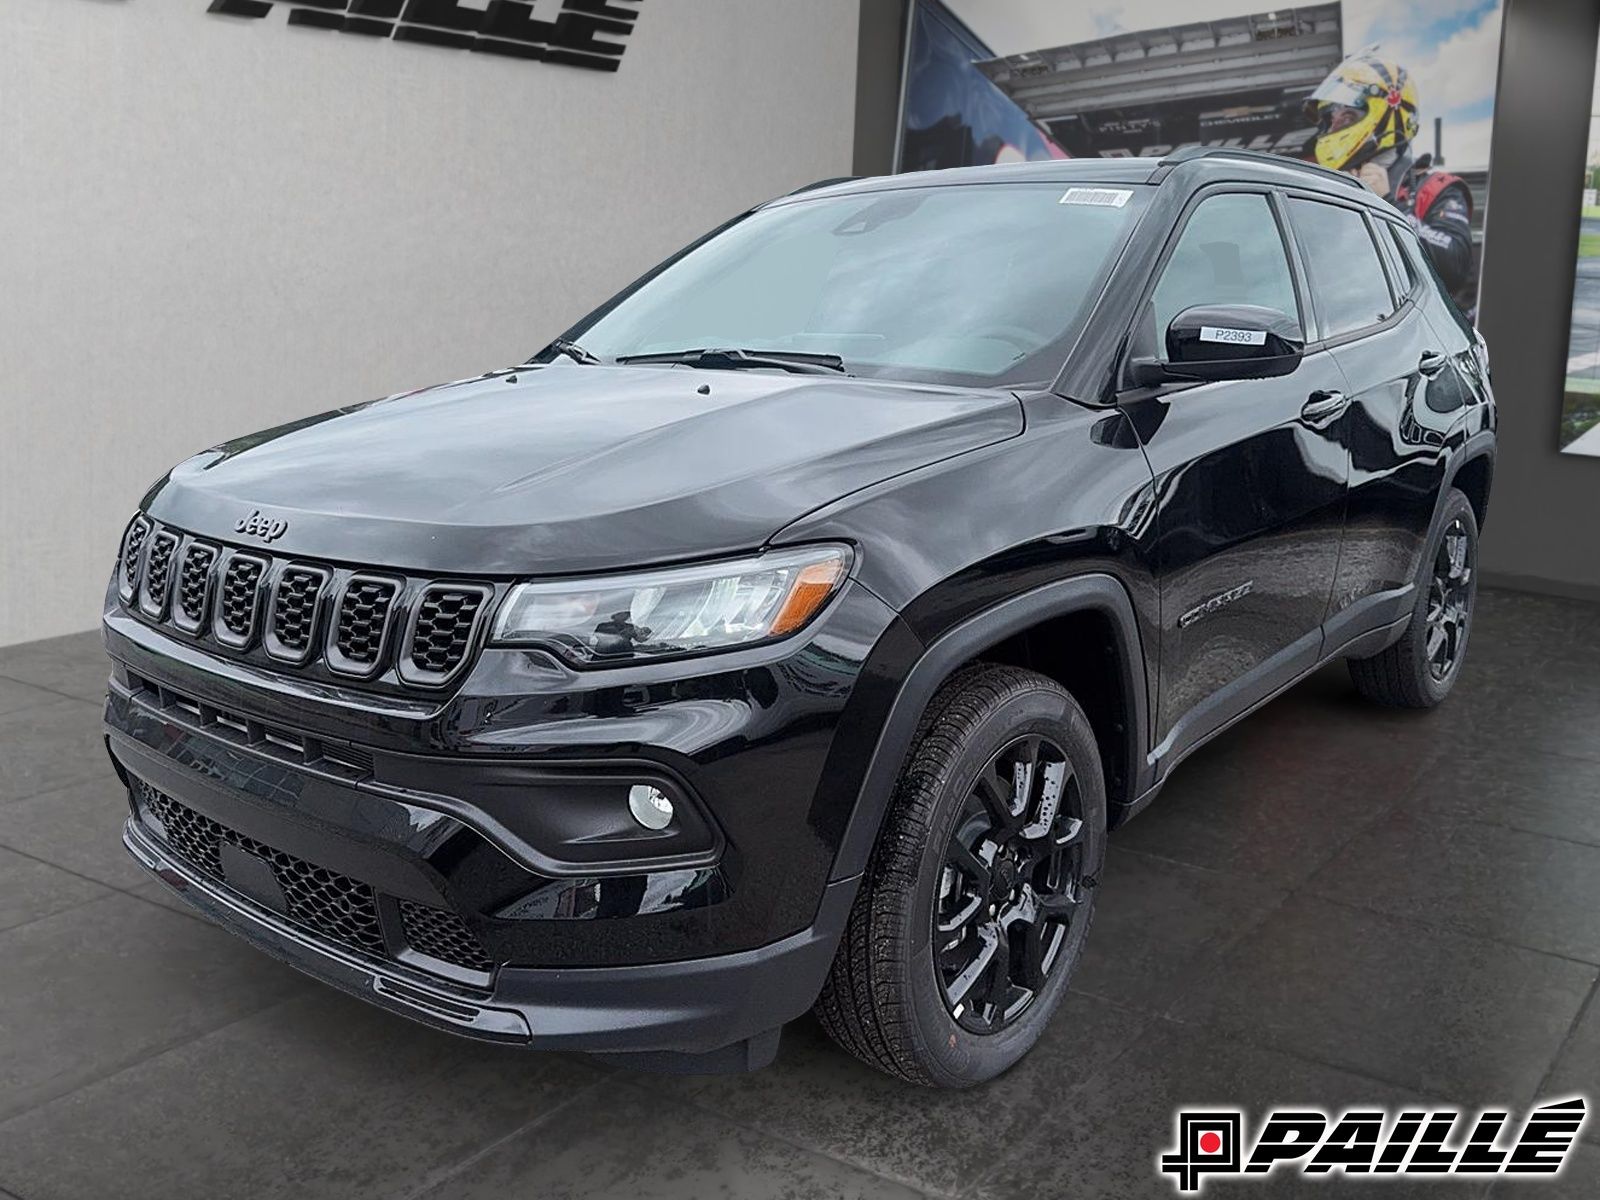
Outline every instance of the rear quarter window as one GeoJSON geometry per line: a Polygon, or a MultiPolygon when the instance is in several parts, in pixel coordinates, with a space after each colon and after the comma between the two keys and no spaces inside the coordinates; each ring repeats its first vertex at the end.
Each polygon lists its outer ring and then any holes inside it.
{"type": "Polygon", "coordinates": [[[1418,238],[1412,230],[1392,225],[1395,238],[1401,248],[1404,259],[1420,277],[1434,300],[1443,305],[1444,309],[1470,342],[1475,340],[1476,334],[1474,327],[1456,304],[1449,290],[1439,278],[1418,238]]]}

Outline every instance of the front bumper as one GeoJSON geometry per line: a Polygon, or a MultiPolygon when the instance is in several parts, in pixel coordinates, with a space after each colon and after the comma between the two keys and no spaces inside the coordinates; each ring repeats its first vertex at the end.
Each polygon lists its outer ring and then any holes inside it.
{"type": "MultiPolygon", "coordinates": [[[[168,852],[131,817],[124,831],[124,843],[135,859],[194,909],[281,961],[371,1003],[433,1027],[483,1040],[603,1054],[658,1055],[670,1066],[670,1055],[709,1055],[728,1047],[761,1046],[762,1036],[808,1009],[829,967],[854,894],[854,883],[829,885],[813,927],[758,950],[669,964],[582,969],[501,967],[490,990],[477,989],[355,952],[316,935],[206,877],[168,852]]],[[[754,1067],[760,1062],[745,1059],[731,1065],[754,1067]]]]}
{"type": "Polygon", "coordinates": [[[106,709],[107,748],[133,802],[124,842],[139,861],[205,915],[300,969],[401,1014],[471,1037],[599,1053],[703,1054],[755,1042],[811,1005],[824,979],[858,881],[832,873],[855,793],[827,786],[841,718],[867,655],[895,618],[871,593],[853,589],[797,644],[701,661],[575,674],[535,652],[485,650],[453,694],[424,702],[345,691],[228,661],[108,605],[105,641],[116,665],[106,709]],[[615,805],[630,779],[656,780],[682,801],[683,830],[659,844],[595,827],[592,814],[615,805]],[[436,928],[420,939],[411,921],[418,916],[436,928]]]}

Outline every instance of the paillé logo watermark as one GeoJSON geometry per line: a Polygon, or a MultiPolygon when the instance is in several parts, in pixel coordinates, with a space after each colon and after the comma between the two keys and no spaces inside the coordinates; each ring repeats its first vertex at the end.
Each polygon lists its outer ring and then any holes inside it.
{"type": "Polygon", "coordinates": [[[288,26],[338,31],[367,38],[390,39],[606,71],[616,71],[638,17],[640,0],[447,0],[210,0],[208,12],[230,17],[265,18],[277,7],[287,11],[288,26]]]}
{"type": "Polygon", "coordinates": [[[1172,1176],[1179,1193],[1198,1193],[1210,1175],[1266,1180],[1276,1172],[1370,1176],[1553,1176],[1559,1173],[1587,1118],[1587,1099],[1578,1097],[1542,1104],[1517,1123],[1509,1110],[1485,1109],[1469,1120],[1461,1111],[1364,1108],[1343,1110],[1337,1117],[1316,1108],[1273,1109],[1262,1120],[1251,1136],[1241,1111],[1182,1109],[1175,1114],[1175,1148],[1159,1157],[1159,1170],[1172,1176]]]}

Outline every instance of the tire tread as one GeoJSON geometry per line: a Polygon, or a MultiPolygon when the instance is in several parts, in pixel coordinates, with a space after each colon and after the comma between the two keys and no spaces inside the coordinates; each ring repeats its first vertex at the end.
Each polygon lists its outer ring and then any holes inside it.
{"type": "Polygon", "coordinates": [[[978,663],[957,670],[936,694],[919,724],[836,955],[814,1011],[825,1032],[853,1056],[903,1081],[924,1086],[949,1086],[926,1068],[919,1044],[921,1034],[894,969],[911,953],[905,942],[906,917],[916,886],[923,843],[918,833],[930,827],[950,772],[961,754],[968,733],[984,715],[1016,692],[1045,686],[1059,692],[1060,687],[1047,677],[1013,666],[978,663]]]}

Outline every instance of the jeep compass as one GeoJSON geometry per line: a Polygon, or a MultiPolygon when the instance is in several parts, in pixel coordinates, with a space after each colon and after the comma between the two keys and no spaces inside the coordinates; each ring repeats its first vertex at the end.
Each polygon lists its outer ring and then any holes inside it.
{"type": "Polygon", "coordinates": [[[153,485],[126,529],[105,604],[108,749],[130,799],[126,847],[193,908],[297,968],[387,1009],[474,1038],[599,1054],[658,1069],[746,1070],[771,1060],[783,1024],[811,1009],[846,1051],[909,1082],[962,1087],[996,1076],[1027,1052],[1061,1002],[1089,934],[1109,831],[1139,811],[1194,748],[1330,659],[1345,658],[1360,693],[1383,706],[1439,704],[1460,674],[1474,610],[1476,540],[1490,491],[1496,421],[1484,344],[1450,302],[1408,222],[1351,178],[1267,155],[1201,149],[1157,159],[1051,162],[819,184],[741,215],[641,278],[520,366],[316,416],[198,453],[153,485]]]}

